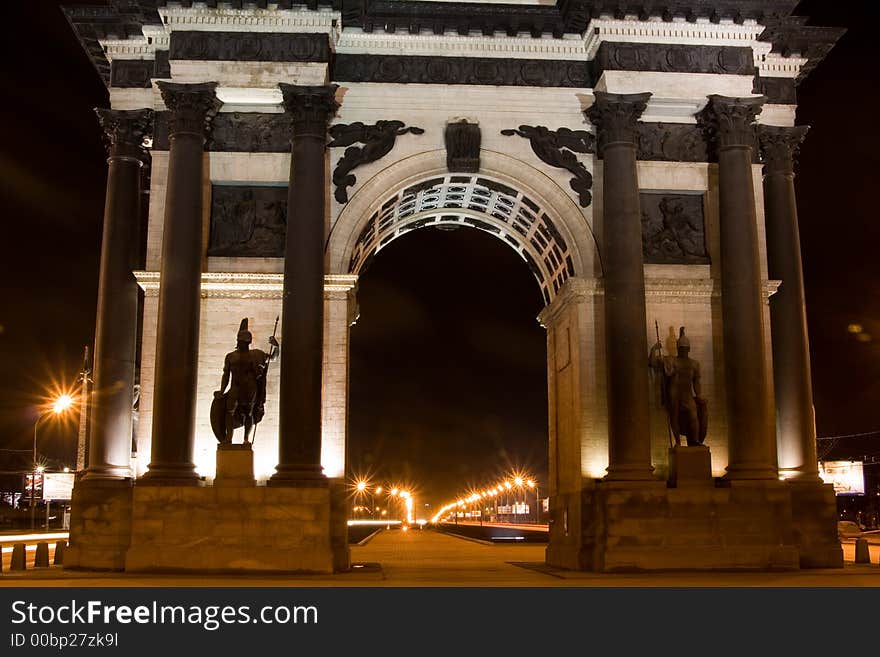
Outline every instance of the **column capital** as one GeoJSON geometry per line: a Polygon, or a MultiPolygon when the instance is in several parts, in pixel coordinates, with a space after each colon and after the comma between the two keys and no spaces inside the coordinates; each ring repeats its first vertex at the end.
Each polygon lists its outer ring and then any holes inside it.
{"type": "Polygon", "coordinates": [[[279,83],[283,98],[283,104],[285,111],[291,118],[294,132],[294,136],[318,136],[325,138],[327,125],[340,106],[334,97],[339,86],[334,84],[317,86],[303,86],[284,83],[279,83]]]}
{"type": "Polygon", "coordinates": [[[153,121],[153,110],[149,109],[127,110],[117,110],[102,108],[95,108],[99,123],[104,132],[105,140],[110,158],[126,158],[134,160],[141,164],[144,137],[152,131],[153,121]]]}
{"type": "Polygon", "coordinates": [[[170,136],[182,133],[194,134],[204,139],[207,131],[213,118],[222,106],[222,102],[216,97],[217,82],[211,82],[191,84],[157,81],[165,106],[170,110],[169,131],[170,136]]]}
{"type": "Polygon", "coordinates": [[[619,143],[637,145],[637,124],[638,120],[647,107],[647,102],[652,97],[651,93],[622,94],[594,91],[595,100],[592,106],[585,111],[587,118],[596,126],[597,136],[598,154],[603,158],[605,148],[612,144],[619,143]]]}
{"type": "Polygon", "coordinates": [[[767,100],[765,96],[746,97],[730,97],[715,94],[708,96],[709,101],[705,108],[698,116],[698,121],[708,133],[710,140],[720,150],[730,147],[750,146],[754,146],[754,125],[756,117],[760,112],[763,105],[767,100]]]}
{"type": "Polygon", "coordinates": [[[758,132],[759,142],[765,175],[777,174],[788,175],[793,174],[794,162],[797,156],[800,146],[808,131],[810,126],[780,127],[776,126],[758,125],[758,132]]]}

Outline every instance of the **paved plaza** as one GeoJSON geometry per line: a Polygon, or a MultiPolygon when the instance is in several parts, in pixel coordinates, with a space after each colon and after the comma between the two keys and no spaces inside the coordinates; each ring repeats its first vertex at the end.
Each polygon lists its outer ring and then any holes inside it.
{"type": "Polygon", "coordinates": [[[456,537],[426,529],[403,532],[397,530],[381,531],[363,545],[351,547],[353,571],[335,575],[132,575],[63,570],[60,566],[14,573],[9,571],[9,554],[5,553],[0,586],[70,587],[93,586],[149,587],[154,586],[210,586],[225,587],[248,586],[313,587],[426,587],[449,586],[478,587],[614,587],[648,586],[667,587],[868,587],[880,586],[880,545],[871,545],[871,565],[854,565],[854,544],[844,543],[845,568],[768,572],[682,572],[623,574],[602,574],[561,570],[544,565],[544,544],[492,544],[456,537]]]}

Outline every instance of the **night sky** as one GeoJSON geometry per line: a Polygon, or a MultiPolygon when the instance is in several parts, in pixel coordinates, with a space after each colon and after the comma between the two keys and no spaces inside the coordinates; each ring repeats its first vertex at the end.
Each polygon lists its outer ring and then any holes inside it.
{"type": "MultiPolygon", "coordinates": [[[[351,467],[358,473],[411,482],[434,502],[511,467],[523,467],[547,481],[545,335],[534,319],[542,306],[538,288],[524,262],[495,238],[467,228],[445,233],[431,228],[397,240],[379,254],[359,285],[361,318],[351,333],[351,467]]],[[[71,385],[80,365],[83,346],[93,341],[106,168],[104,147],[92,107],[109,105],[106,90],[56,4],[31,0],[4,5],[6,30],[0,86],[3,131],[0,135],[0,205],[5,236],[0,268],[0,448],[26,452],[0,452],[0,471],[28,466],[38,405],[52,384],[71,385]]],[[[818,430],[822,436],[880,430],[880,268],[877,257],[880,234],[875,201],[878,165],[876,44],[869,33],[878,15],[866,2],[835,3],[804,1],[796,13],[813,16],[812,24],[848,27],[848,32],[799,89],[798,123],[813,126],[801,151],[797,182],[818,430]],[[854,322],[865,327],[861,339],[846,330],[854,322]]],[[[77,426],[71,421],[40,424],[40,450],[52,463],[74,465],[77,426]]]]}

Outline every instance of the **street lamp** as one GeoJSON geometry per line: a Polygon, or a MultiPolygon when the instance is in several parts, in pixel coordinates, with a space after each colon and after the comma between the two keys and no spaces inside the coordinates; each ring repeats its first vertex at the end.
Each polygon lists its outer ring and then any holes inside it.
{"type": "Polygon", "coordinates": [[[410,492],[403,490],[399,494],[400,498],[404,500],[404,508],[405,512],[404,516],[407,523],[411,522],[412,512],[412,501],[410,492]]]}
{"type": "Polygon", "coordinates": [[[539,489],[537,484],[538,483],[530,479],[526,483],[529,488],[534,488],[535,494],[535,523],[539,524],[540,519],[539,494],[539,489]]]}
{"type": "Polygon", "coordinates": [[[32,475],[30,497],[31,523],[31,530],[35,530],[35,511],[36,507],[35,494],[35,488],[37,475],[43,471],[42,466],[38,466],[37,459],[37,431],[40,421],[45,417],[52,415],[60,415],[73,405],[73,398],[67,394],[61,394],[53,403],[51,408],[40,415],[37,419],[34,425],[33,448],[32,475]]]}

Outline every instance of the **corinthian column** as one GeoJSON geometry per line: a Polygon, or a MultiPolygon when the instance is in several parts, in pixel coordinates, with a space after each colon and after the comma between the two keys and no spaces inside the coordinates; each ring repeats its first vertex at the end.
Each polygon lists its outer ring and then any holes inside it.
{"type": "Polygon", "coordinates": [[[282,352],[280,373],[279,462],[268,484],[281,486],[322,485],[326,483],[321,464],[321,416],[322,398],[324,254],[326,202],[326,161],[327,125],[338,107],[335,97],[337,85],[307,86],[280,84],[285,109],[292,122],[291,159],[285,251],[281,337],[282,352]]]}
{"type": "Polygon", "coordinates": [[[756,207],[752,171],[755,118],[765,101],[765,97],[737,98],[712,95],[702,118],[717,148],[719,174],[721,271],[723,336],[730,457],[727,473],[728,479],[776,479],[775,444],[764,345],[763,290],[758,247],[756,207]]]}
{"type": "Polygon", "coordinates": [[[809,127],[759,126],[758,131],[764,163],[764,192],[769,278],[783,281],[780,288],[770,299],[776,417],[777,450],[780,474],[791,480],[818,482],[816,442],[804,290],[793,167],[794,156],[809,127]]]}
{"type": "Polygon", "coordinates": [[[609,465],[606,480],[644,480],[652,478],[649,424],[649,384],[648,380],[645,293],[639,189],[636,164],[637,146],[636,126],[651,94],[615,94],[596,91],[594,104],[586,111],[588,119],[596,126],[599,157],[603,159],[603,251],[605,332],[607,363],[607,389],[609,436],[609,465]]]}
{"type": "Polygon", "coordinates": [[[131,478],[132,411],[137,328],[138,288],[132,272],[137,266],[140,212],[140,176],[143,138],[152,127],[152,109],[124,111],[98,108],[96,113],[109,143],[108,169],[96,322],[94,361],[94,395],[88,465],[83,476],[83,482],[94,483],[131,478]]]}
{"type": "Polygon", "coordinates": [[[168,179],[163,227],[152,430],[152,460],[141,482],[176,485],[196,485],[199,481],[193,461],[196,387],[198,361],[202,248],[202,198],[204,145],[209,124],[221,105],[215,94],[216,83],[186,84],[157,82],[165,104],[170,111],[168,179]]]}

